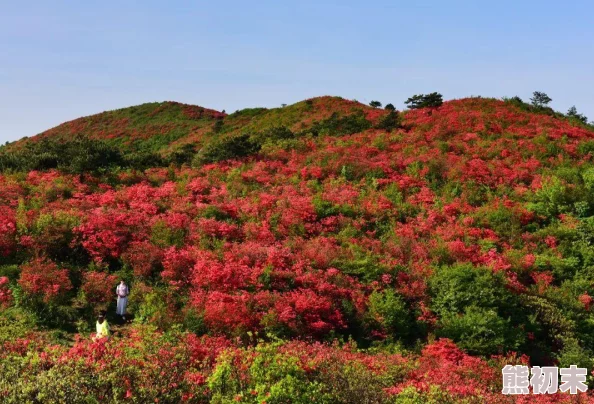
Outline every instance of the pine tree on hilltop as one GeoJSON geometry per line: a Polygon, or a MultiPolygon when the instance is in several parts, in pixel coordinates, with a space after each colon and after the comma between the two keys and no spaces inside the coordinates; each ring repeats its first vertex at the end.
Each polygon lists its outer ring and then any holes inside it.
{"type": "Polygon", "coordinates": [[[437,108],[443,104],[443,98],[442,94],[436,92],[432,92],[434,93],[426,94],[414,95],[406,100],[405,103],[410,109],[431,108],[437,108]]]}

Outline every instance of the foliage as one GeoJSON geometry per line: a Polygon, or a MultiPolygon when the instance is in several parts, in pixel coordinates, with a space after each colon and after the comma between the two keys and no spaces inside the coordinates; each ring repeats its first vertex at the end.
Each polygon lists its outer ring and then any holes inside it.
{"type": "Polygon", "coordinates": [[[433,109],[385,110],[334,97],[321,97],[281,108],[245,110],[228,115],[177,104],[156,104],[89,117],[3,148],[2,156],[28,156],[0,176],[0,402],[121,402],[125,400],[140,402],[255,402],[318,401],[348,403],[354,396],[366,402],[497,402],[500,398],[501,363],[590,364],[594,350],[593,291],[594,273],[594,131],[574,119],[512,99],[506,101],[478,98],[449,101],[433,109]],[[121,277],[131,285],[130,306],[133,322],[114,327],[115,335],[110,341],[93,342],[84,335],[94,320],[92,311],[104,308],[113,316],[115,286],[121,277]],[[90,155],[58,164],[56,153],[44,157],[38,144],[70,142],[75,153],[90,155]],[[87,167],[105,152],[107,164],[87,167]],[[68,140],[72,130],[89,138],[68,140]],[[111,159],[109,150],[117,150],[122,159],[111,159]],[[134,154],[141,163],[127,163],[134,154]],[[151,152],[161,156],[151,164],[151,152]]]}
{"type": "Polygon", "coordinates": [[[238,158],[245,157],[257,152],[260,149],[261,145],[251,140],[250,136],[246,134],[242,135],[225,138],[222,138],[217,141],[213,141],[199,151],[194,158],[192,162],[193,166],[198,167],[205,164],[238,158]]]}
{"type": "Polygon", "coordinates": [[[376,128],[384,130],[391,131],[397,129],[401,126],[402,121],[397,111],[391,109],[390,112],[380,120],[376,126],[376,128]]]}
{"type": "Polygon", "coordinates": [[[369,298],[369,314],[374,320],[379,322],[388,335],[395,339],[408,339],[413,328],[413,321],[410,315],[410,311],[401,297],[391,290],[385,290],[381,292],[373,292],[369,298]]]}
{"type": "Polygon", "coordinates": [[[571,106],[566,114],[569,118],[575,119],[584,124],[588,124],[588,118],[584,115],[578,112],[575,106],[571,106]]]}
{"type": "Polygon", "coordinates": [[[405,103],[410,109],[431,108],[437,108],[443,104],[443,98],[441,94],[436,92],[432,92],[434,93],[415,95],[408,98],[405,103]]]}
{"type": "Polygon", "coordinates": [[[15,152],[3,151],[0,155],[0,170],[5,171],[10,169],[19,171],[42,170],[56,168],[67,173],[81,174],[86,173],[96,173],[103,169],[123,165],[123,158],[118,149],[102,141],[80,136],[72,140],[60,142],[45,138],[37,142],[30,142],[22,149],[15,152]]]}
{"type": "Polygon", "coordinates": [[[552,100],[547,94],[543,92],[535,91],[532,98],[530,99],[533,106],[536,107],[540,108],[548,106],[548,105],[552,100]]]}
{"type": "Polygon", "coordinates": [[[337,113],[333,113],[331,117],[322,121],[315,123],[309,131],[317,136],[320,135],[328,135],[332,136],[341,135],[348,135],[360,132],[369,128],[371,124],[366,118],[364,113],[361,110],[361,112],[341,117],[337,113]]]}

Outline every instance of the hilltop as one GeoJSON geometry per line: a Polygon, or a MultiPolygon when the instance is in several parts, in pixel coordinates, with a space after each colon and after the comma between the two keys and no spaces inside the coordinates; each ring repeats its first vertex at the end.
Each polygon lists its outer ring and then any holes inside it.
{"type": "Polygon", "coordinates": [[[77,135],[82,135],[97,139],[108,140],[126,150],[146,150],[166,153],[181,145],[192,143],[203,143],[209,136],[247,132],[260,132],[275,127],[283,126],[293,131],[301,131],[311,128],[313,124],[329,118],[334,114],[346,116],[358,113],[372,114],[375,108],[339,97],[324,96],[314,98],[283,107],[270,109],[262,108],[248,108],[229,114],[198,106],[169,101],[144,104],[105,112],[77,119],[64,123],[20,142],[38,141],[45,139],[67,140],[77,135]]]}
{"type": "Polygon", "coordinates": [[[444,125],[439,120],[447,115],[447,119],[468,119],[478,114],[488,126],[483,130],[490,130],[489,124],[495,125],[492,135],[499,133],[497,127],[516,126],[522,122],[538,119],[554,128],[563,125],[588,130],[593,128],[585,124],[582,114],[566,116],[546,107],[536,108],[517,99],[503,100],[472,98],[446,102],[441,108],[422,108],[401,112],[373,107],[338,97],[325,96],[310,99],[280,108],[249,108],[229,114],[202,107],[173,102],[151,103],[101,113],[67,122],[31,138],[27,138],[0,148],[0,169],[44,169],[61,167],[70,172],[96,171],[111,166],[135,167],[140,169],[157,166],[206,163],[254,154],[263,146],[310,136],[326,135],[341,136],[377,129],[390,131],[395,129],[415,133],[425,125],[434,125],[434,130],[444,125]],[[419,127],[419,112],[429,119],[419,127]]]}
{"type": "Polygon", "coordinates": [[[355,396],[366,402],[502,402],[501,369],[504,364],[519,364],[591,367],[594,344],[594,130],[582,120],[516,99],[465,98],[405,111],[386,110],[335,97],[321,97],[274,109],[247,109],[230,114],[174,103],[147,104],[75,120],[0,150],[0,352],[0,397],[19,402],[89,398],[150,402],[312,402],[349,403],[355,396]],[[114,314],[114,289],[120,278],[131,284],[130,323],[124,323],[114,314]],[[90,341],[96,311],[107,308],[109,321],[121,323],[111,341],[90,341]]]}

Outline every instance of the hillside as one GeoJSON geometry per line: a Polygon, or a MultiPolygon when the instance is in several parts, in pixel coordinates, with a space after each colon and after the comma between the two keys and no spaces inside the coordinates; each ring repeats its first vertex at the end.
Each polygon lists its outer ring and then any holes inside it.
{"type": "Polygon", "coordinates": [[[149,103],[102,113],[69,121],[39,134],[31,140],[36,141],[47,138],[66,140],[73,136],[81,134],[97,139],[111,140],[124,148],[142,148],[154,150],[159,150],[174,141],[184,137],[193,132],[212,126],[216,120],[224,118],[226,114],[201,107],[173,102],[162,102],[160,103],[149,103]]]}
{"type": "Polygon", "coordinates": [[[199,145],[215,135],[234,134],[248,132],[256,133],[275,127],[283,126],[297,132],[309,129],[316,123],[330,118],[334,114],[346,116],[358,113],[377,114],[374,109],[366,105],[336,97],[327,97],[314,98],[281,108],[270,109],[262,108],[245,109],[229,114],[197,106],[173,102],[149,103],[102,113],[69,121],[29,139],[20,140],[20,145],[49,138],[65,141],[77,135],[82,135],[97,139],[107,140],[126,150],[145,150],[166,153],[184,144],[195,143],[199,145]]]}
{"type": "MultiPolygon", "coordinates": [[[[501,395],[501,368],[506,364],[581,366],[591,369],[594,352],[594,192],[594,129],[564,115],[511,100],[472,98],[449,101],[438,107],[392,112],[335,97],[320,97],[275,109],[250,109],[229,114],[176,103],[146,104],[75,120],[11,145],[0,153],[0,250],[0,398],[7,402],[86,398],[148,402],[304,402],[351,403],[356,396],[363,402],[515,402],[501,395]],[[99,309],[109,309],[109,321],[118,324],[118,335],[108,341],[91,342],[89,336],[99,309]],[[120,278],[131,286],[129,311],[134,320],[124,323],[115,316],[114,290],[120,278]],[[139,166],[131,155],[154,153],[139,166]]],[[[542,398],[570,402],[569,395],[542,398]]]]}

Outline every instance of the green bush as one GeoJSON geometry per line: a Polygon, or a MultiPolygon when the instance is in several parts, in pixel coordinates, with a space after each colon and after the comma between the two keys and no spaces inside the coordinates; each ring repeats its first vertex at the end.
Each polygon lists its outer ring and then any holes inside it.
{"type": "Polygon", "coordinates": [[[345,135],[361,132],[371,127],[371,122],[367,120],[363,111],[359,111],[359,112],[349,115],[341,117],[335,112],[328,118],[322,121],[316,122],[308,132],[310,132],[316,136],[321,135],[328,135],[332,136],[345,135]]]}
{"type": "Polygon", "coordinates": [[[291,130],[284,126],[278,126],[269,129],[264,132],[260,136],[263,141],[273,141],[293,139],[295,135],[291,130]]]}
{"type": "Polygon", "coordinates": [[[450,338],[469,353],[481,355],[503,354],[511,350],[517,350],[523,342],[523,336],[520,330],[515,330],[510,323],[510,321],[505,319],[498,315],[496,310],[474,306],[470,306],[465,308],[464,314],[452,313],[445,313],[439,321],[436,336],[450,338]]]}
{"type": "Polygon", "coordinates": [[[414,323],[411,317],[411,312],[405,303],[401,296],[397,295],[393,290],[387,289],[383,291],[374,291],[369,298],[369,302],[368,315],[375,321],[379,321],[380,325],[391,334],[389,339],[406,339],[411,335],[414,323]]]}
{"type": "Polygon", "coordinates": [[[298,358],[278,351],[279,344],[272,344],[268,345],[260,345],[254,349],[257,355],[249,366],[248,373],[249,380],[242,380],[236,372],[235,356],[229,353],[224,354],[218,359],[216,368],[208,380],[208,385],[212,393],[212,403],[232,403],[238,401],[244,403],[260,403],[264,402],[272,404],[291,403],[301,404],[320,403],[334,403],[329,394],[324,392],[323,386],[319,381],[311,380],[307,372],[298,365],[298,358]]]}
{"type": "Polygon", "coordinates": [[[390,110],[390,112],[382,118],[376,126],[376,128],[384,130],[389,131],[400,128],[402,124],[402,120],[398,112],[394,110],[390,110]]]}
{"type": "Polygon", "coordinates": [[[195,156],[192,162],[193,167],[199,167],[205,164],[217,162],[232,159],[240,158],[248,156],[258,152],[261,148],[261,144],[251,139],[250,135],[244,134],[243,135],[220,138],[212,141],[202,148],[195,156]]]}
{"type": "Polygon", "coordinates": [[[156,245],[163,248],[168,247],[174,246],[181,247],[184,243],[186,235],[186,231],[183,229],[174,229],[168,226],[166,222],[162,220],[158,220],[152,227],[151,232],[151,242],[156,245]]]}
{"type": "Polygon", "coordinates": [[[172,164],[180,166],[184,164],[190,164],[196,153],[195,146],[194,144],[186,144],[179,148],[175,150],[167,157],[167,161],[172,164]]]}
{"type": "Polygon", "coordinates": [[[134,322],[141,324],[150,324],[161,329],[169,329],[176,319],[171,317],[171,310],[169,310],[167,303],[164,298],[170,292],[161,287],[139,296],[137,293],[130,296],[131,301],[135,301],[135,304],[130,306],[130,310],[134,315],[134,322]]]}
{"type": "Polygon", "coordinates": [[[25,171],[36,170],[59,169],[64,172],[76,174],[91,173],[96,173],[102,170],[123,165],[123,157],[118,149],[101,140],[92,139],[82,136],[78,136],[73,139],[63,141],[44,138],[35,142],[29,142],[21,149],[8,151],[4,150],[0,151],[0,169],[4,170],[25,171]]]}
{"type": "Polygon", "coordinates": [[[498,309],[504,316],[513,313],[517,303],[515,298],[506,287],[504,277],[500,274],[493,273],[490,269],[473,267],[470,263],[442,267],[437,269],[429,282],[431,294],[433,295],[432,308],[436,313],[442,316],[452,313],[456,314],[464,312],[467,307],[474,306],[498,309]]]}
{"type": "Polygon", "coordinates": [[[0,265],[0,277],[6,277],[12,282],[16,282],[18,279],[20,274],[20,270],[18,266],[16,265],[0,265]]]}
{"type": "Polygon", "coordinates": [[[140,151],[128,153],[123,156],[123,167],[127,167],[138,170],[144,170],[148,168],[155,167],[165,166],[166,162],[159,154],[148,151],[140,151]]]}
{"type": "MultiPolygon", "coordinates": [[[[417,389],[413,386],[410,386],[403,389],[391,402],[395,404],[453,404],[464,403],[467,401],[462,401],[458,398],[454,397],[437,385],[431,385],[428,391],[424,392],[417,389]]],[[[473,403],[473,400],[469,400],[468,403],[473,403]]]]}

